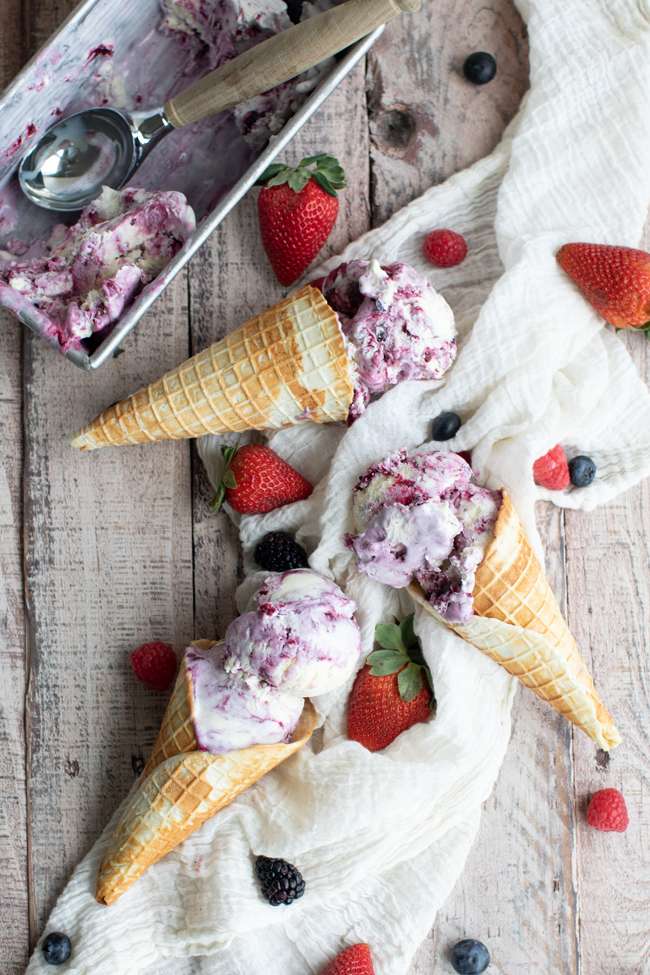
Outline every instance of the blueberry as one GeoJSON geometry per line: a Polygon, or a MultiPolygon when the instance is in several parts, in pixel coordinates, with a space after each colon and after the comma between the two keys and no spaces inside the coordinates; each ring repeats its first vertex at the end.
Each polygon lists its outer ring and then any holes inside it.
{"type": "Polygon", "coordinates": [[[490,963],[490,957],[488,949],[482,942],[472,939],[465,939],[454,945],[451,955],[451,962],[454,969],[460,975],[479,975],[487,969],[490,963]]]}
{"type": "Polygon", "coordinates": [[[497,64],[495,59],[491,54],[484,52],[475,52],[468,56],[463,65],[463,74],[467,80],[476,85],[482,85],[488,83],[495,77],[497,70],[497,64]]]}
{"type": "Polygon", "coordinates": [[[67,935],[59,932],[52,932],[47,935],[42,944],[42,949],[45,961],[48,964],[57,966],[63,964],[70,958],[72,951],[72,947],[70,939],[67,935]]]}
{"type": "Polygon", "coordinates": [[[432,439],[438,441],[445,441],[453,438],[459,430],[462,422],[460,416],[454,412],[446,411],[441,413],[433,420],[432,429],[432,439]]]}
{"type": "Polygon", "coordinates": [[[581,455],[572,459],[569,463],[569,471],[572,484],[576,487],[585,487],[592,483],[596,475],[597,468],[593,460],[587,456],[581,455]]]}

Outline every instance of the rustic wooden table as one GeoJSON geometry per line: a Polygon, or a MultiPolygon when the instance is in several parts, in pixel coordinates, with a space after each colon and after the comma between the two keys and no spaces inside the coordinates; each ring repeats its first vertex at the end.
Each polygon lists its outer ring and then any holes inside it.
{"type": "MultiPolygon", "coordinates": [[[[66,435],[99,408],[133,390],[281,296],[260,249],[253,197],[238,206],[127,343],[125,354],[94,375],[81,374],[4,315],[0,353],[0,572],[0,628],[4,677],[0,689],[0,967],[5,975],[19,973],[68,874],[95,839],[138,772],[155,736],[165,701],[132,679],[126,652],[152,636],[183,646],[193,636],[218,635],[231,618],[239,563],[235,536],[225,517],[210,512],[208,484],[188,442],[77,456],[66,446],[66,435]]],[[[610,760],[526,693],[517,698],[512,744],[497,786],[484,811],[481,832],[461,880],[413,963],[412,975],[450,972],[443,949],[460,936],[478,936],[490,944],[494,972],[504,975],[637,975],[648,972],[649,803],[648,798],[650,676],[647,653],[650,582],[647,542],[639,528],[650,529],[649,483],[590,516],[539,508],[549,573],[626,741],[610,760]],[[584,796],[604,784],[624,787],[633,825],[625,836],[599,834],[584,827],[584,796]]],[[[332,253],[423,191],[490,151],[515,112],[527,85],[527,34],[511,0],[436,0],[416,17],[391,26],[371,54],[292,144],[286,158],[327,150],[342,158],[350,180],[330,247],[332,253]],[[495,52],[500,67],[496,80],[481,90],[464,83],[458,71],[466,54],[477,49],[495,52]]],[[[7,82],[75,4],[73,0],[0,0],[0,81],[7,82]]],[[[648,372],[650,344],[629,337],[639,368],[648,372]]],[[[201,972],[201,964],[173,965],[176,975],[201,972]]]]}

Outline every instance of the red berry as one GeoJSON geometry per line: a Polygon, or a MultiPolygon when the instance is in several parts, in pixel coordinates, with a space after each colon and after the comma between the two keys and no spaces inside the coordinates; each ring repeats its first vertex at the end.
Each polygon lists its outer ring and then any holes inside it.
{"type": "Polygon", "coordinates": [[[587,811],[587,821],[592,827],[601,831],[608,831],[625,832],[629,823],[629,817],[624,797],[618,789],[608,788],[595,792],[592,796],[587,811]]]}
{"type": "Polygon", "coordinates": [[[300,277],[324,245],[335,223],[339,208],[337,190],[345,186],[345,176],[342,168],[334,157],[324,154],[320,154],[302,160],[298,167],[293,168],[279,164],[272,164],[258,181],[264,185],[258,199],[258,214],[262,243],[278,280],[284,285],[290,285],[300,277]]]}
{"type": "Polygon", "coordinates": [[[560,248],[556,256],[558,262],[567,275],[572,279],[585,298],[606,321],[619,328],[647,326],[650,316],[650,254],[634,248],[586,243],[569,243],[560,248]]]}
{"type": "Polygon", "coordinates": [[[398,686],[398,674],[374,677],[369,666],[365,666],[356,677],[348,703],[348,738],[358,742],[371,751],[383,750],[402,733],[417,723],[427,721],[431,716],[432,691],[425,682],[416,697],[409,701],[402,700],[398,686]]]}
{"type": "Polygon", "coordinates": [[[544,455],[536,460],[533,465],[533,474],[535,483],[550,490],[565,490],[570,484],[570,473],[566,455],[561,445],[556,445],[544,455]]]}
{"type": "Polygon", "coordinates": [[[374,975],[374,969],[370,949],[367,944],[356,944],[342,951],[326,967],[320,975],[374,975]]]}
{"type": "Polygon", "coordinates": [[[296,470],[288,464],[267,446],[252,444],[238,448],[224,448],[223,452],[227,462],[227,467],[213,506],[218,509],[224,499],[238,512],[244,514],[265,513],[281,506],[309,497],[313,489],[311,484],[296,470]]]}
{"type": "Polygon", "coordinates": [[[177,661],[175,653],[170,645],[162,642],[150,642],[140,646],[132,652],[130,658],[132,668],[137,678],[153,690],[164,691],[169,689],[173,683],[177,672],[177,661]]]}
{"type": "Polygon", "coordinates": [[[423,253],[427,260],[432,264],[438,267],[450,267],[458,265],[465,259],[468,249],[467,244],[463,236],[449,229],[439,229],[431,232],[425,239],[423,245],[423,253]]]}

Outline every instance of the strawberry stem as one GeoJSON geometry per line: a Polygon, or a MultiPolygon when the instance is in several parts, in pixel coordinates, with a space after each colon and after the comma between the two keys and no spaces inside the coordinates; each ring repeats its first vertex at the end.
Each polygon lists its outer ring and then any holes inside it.
{"type": "Polygon", "coordinates": [[[231,469],[230,465],[233,458],[237,452],[238,448],[233,446],[222,446],[221,450],[225,465],[222,477],[214,497],[210,503],[210,508],[216,512],[220,510],[226,498],[226,490],[236,488],[237,484],[235,476],[231,469]]]}
{"type": "Polygon", "coordinates": [[[368,655],[367,663],[373,676],[385,676],[396,674],[400,696],[406,703],[412,700],[423,690],[424,680],[431,691],[431,708],[435,706],[434,688],[430,671],[423,654],[421,644],[414,628],[414,613],[399,622],[377,624],[375,628],[375,639],[380,648],[368,655]]]}
{"type": "Polygon", "coordinates": [[[322,153],[303,158],[297,167],[293,167],[280,163],[270,164],[255,184],[270,187],[286,184],[295,192],[299,193],[312,178],[328,195],[337,196],[337,190],[344,188],[346,182],[343,168],[335,157],[327,154],[322,153]]]}

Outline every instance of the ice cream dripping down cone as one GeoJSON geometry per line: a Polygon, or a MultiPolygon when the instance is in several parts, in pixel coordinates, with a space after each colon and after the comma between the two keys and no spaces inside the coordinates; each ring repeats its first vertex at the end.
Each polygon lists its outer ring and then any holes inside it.
{"type": "Polygon", "coordinates": [[[337,316],[318,289],[308,285],[259,315],[128,398],[109,407],[72,439],[72,445],[85,452],[103,447],[199,437],[203,435],[281,428],[307,420],[320,423],[347,420],[354,393],[353,366],[337,316]]]}
{"type": "Polygon", "coordinates": [[[503,499],[494,528],[494,535],[477,570],[473,594],[474,614],[466,624],[456,624],[446,621],[436,612],[418,583],[411,583],[409,590],[413,598],[424,610],[449,627],[508,671],[539,697],[592,738],[601,749],[609,750],[621,742],[621,736],[595,688],[592,678],[558,606],[543,569],[533,550],[507,493],[503,491],[503,499]]]}
{"type": "MultiPolygon", "coordinates": [[[[306,701],[302,715],[290,741],[286,743],[256,745],[219,755],[198,749],[193,723],[191,676],[183,660],[154,748],[141,777],[125,804],[114,828],[99,870],[96,889],[96,900],[107,905],[114,903],[154,864],[191,835],[204,823],[274,768],[299,750],[309,739],[317,723],[317,715],[310,702],[306,701]]],[[[194,645],[201,649],[209,649],[214,641],[195,641],[194,645]]]]}

